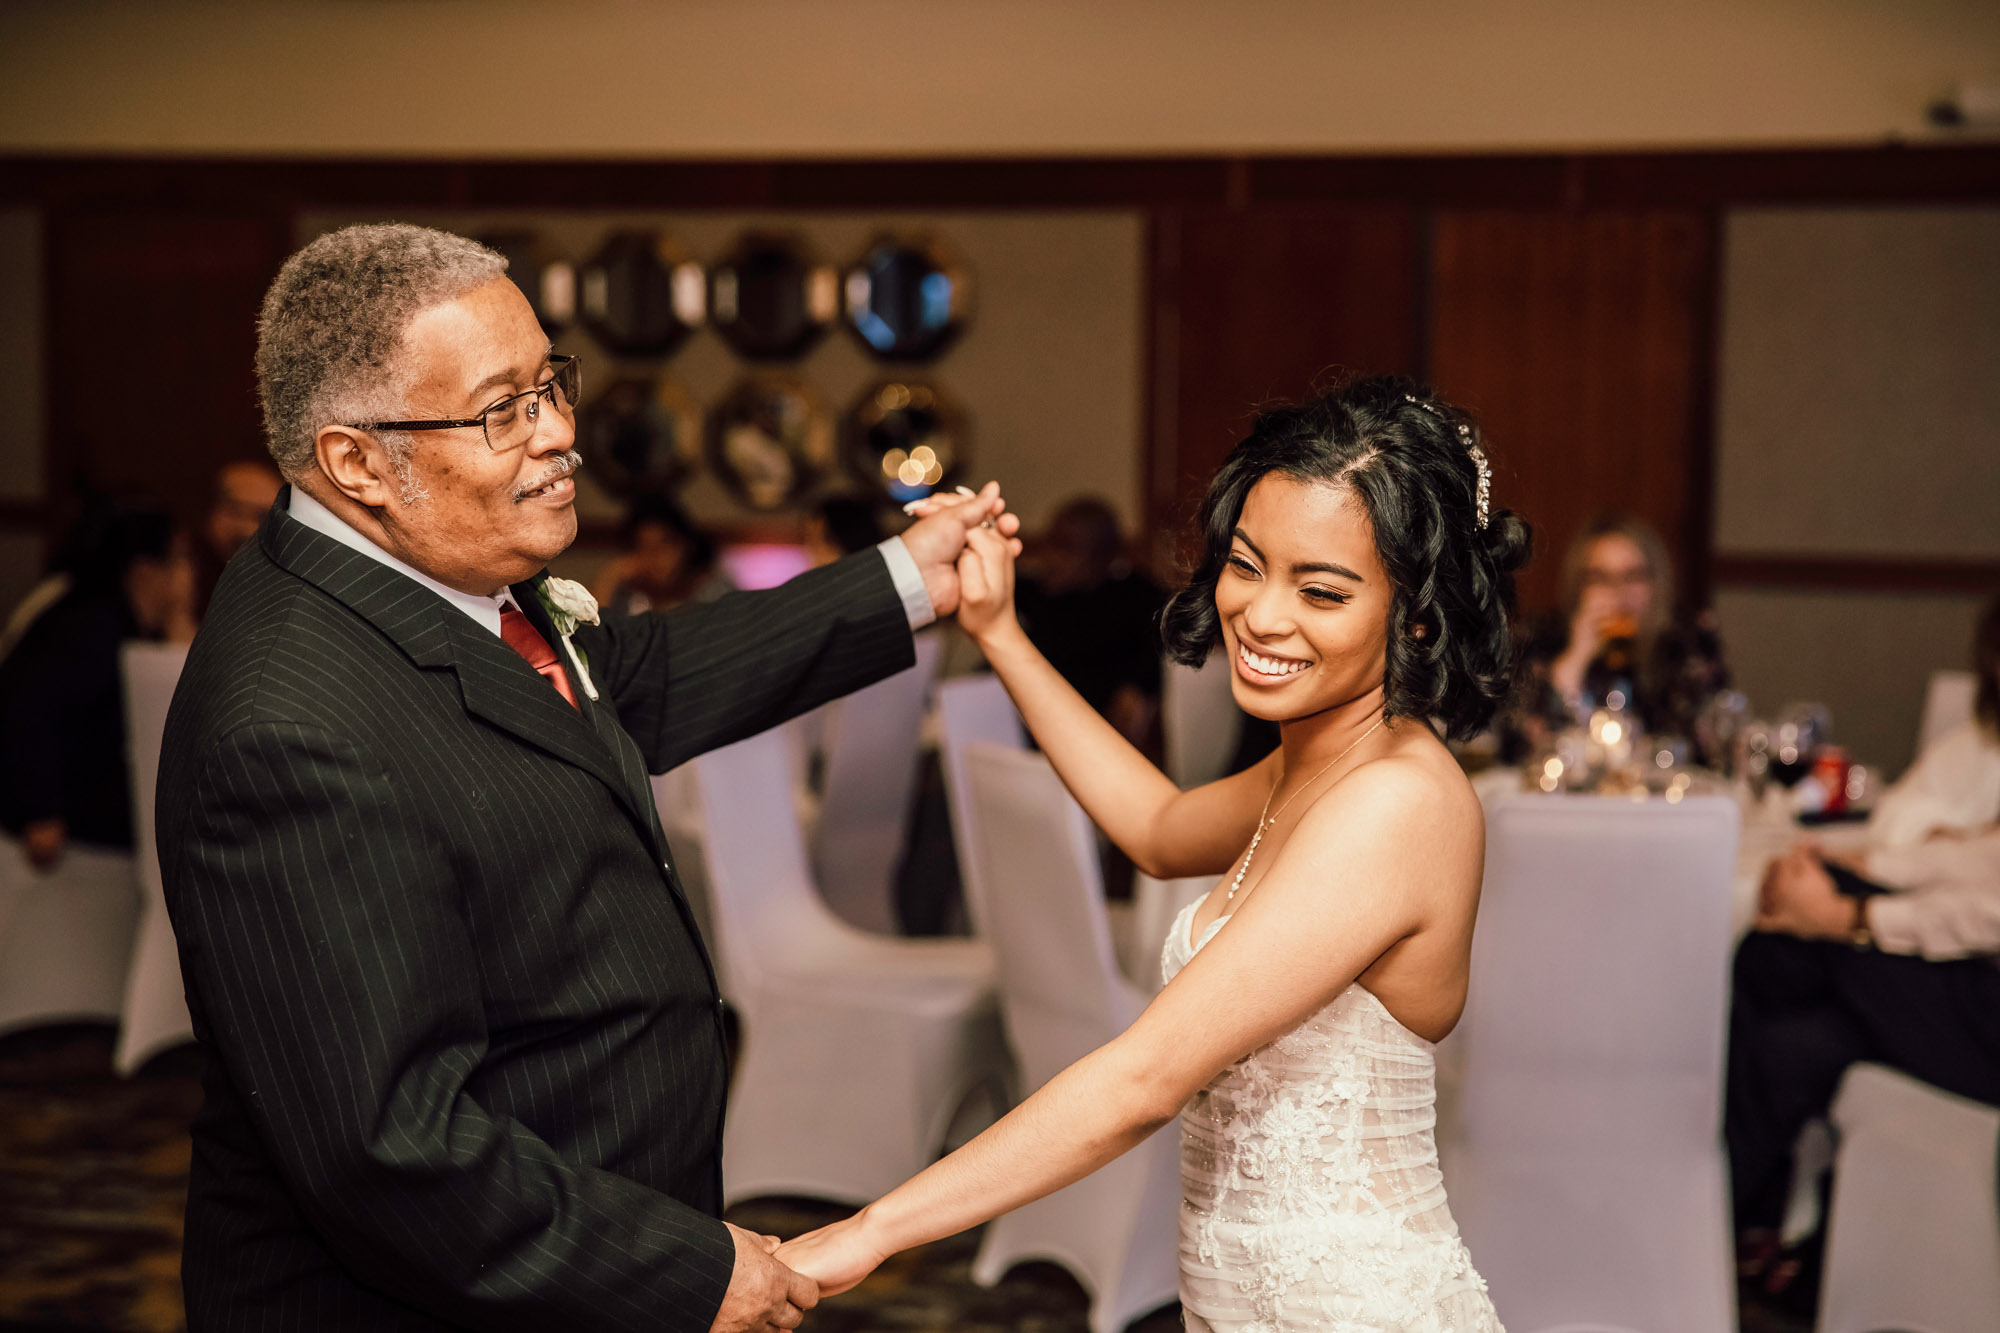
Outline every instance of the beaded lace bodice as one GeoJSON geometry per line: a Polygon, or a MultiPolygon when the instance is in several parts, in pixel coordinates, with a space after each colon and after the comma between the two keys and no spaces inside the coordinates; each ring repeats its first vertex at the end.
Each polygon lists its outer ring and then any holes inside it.
{"type": "MultiPolygon", "coordinates": [[[[1370,991],[1356,983],[1290,1032],[1228,1067],[1183,1108],[1181,1286],[1189,1329],[1229,1333],[1500,1333],[1500,1324],[1450,1216],[1435,1155],[1435,1047],[1402,1026],[1370,991]]],[[[1166,944],[1162,970],[1169,981],[1229,918],[1219,918],[1197,942],[1189,938],[1196,904],[1180,914],[1166,944]]]]}

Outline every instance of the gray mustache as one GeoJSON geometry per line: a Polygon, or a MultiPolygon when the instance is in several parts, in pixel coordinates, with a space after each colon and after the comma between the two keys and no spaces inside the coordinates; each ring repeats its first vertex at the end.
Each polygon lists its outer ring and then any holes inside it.
{"type": "Polygon", "coordinates": [[[576,472],[583,465],[580,451],[572,449],[556,457],[548,472],[540,478],[518,489],[516,497],[517,501],[528,494],[576,472]]]}

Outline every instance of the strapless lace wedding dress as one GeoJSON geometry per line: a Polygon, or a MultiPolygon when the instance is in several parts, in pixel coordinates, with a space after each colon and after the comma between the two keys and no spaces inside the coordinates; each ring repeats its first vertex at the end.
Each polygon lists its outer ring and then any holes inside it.
{"type": "MultiPolygon", "coordinates": [[[[1435,1046],[1405,1029],[1367,989],[1355,983],[1295,1029],[1230,1066],[1191,1099],[1182,1112],[1181,1296],[1188,1330],[1203,1333],[1501,1333],[1500,1323],[1448,1210],[1435,1151],[1435,1046]]],[[[1162,970],[1169,981],[1229,918],[1214,921],[1198,942],[1190,938],[1196,904],[1182,911],[1166,943],[1162,970]]]]}

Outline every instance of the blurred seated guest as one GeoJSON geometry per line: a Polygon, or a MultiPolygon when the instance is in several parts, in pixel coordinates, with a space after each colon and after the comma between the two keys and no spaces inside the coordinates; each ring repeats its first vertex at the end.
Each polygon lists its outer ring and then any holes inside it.
{"type": "Polygon", "coordinates": [[[719,565],[716,544],[671,497],[654,493],[633,500],[620,532],[621,554],[610,559],[596,577],[591,590],[597,601],[613,614],[638,614],[668,610],[687,602],[711,601],[735,589],[719,565]]]}
{"type": "Polygon", "coordinates": [[[283,482],[278,472],[268,461],[238,460],[223,464],[215,474],[213,495],[201,529],[202,540],[196,552],[198,584],[197,606],[205,608],[224,567],[242,546],[257,534],[269,509],[275,503],[283,482]]]}
{"type": "Polygon", "coordinates": [[[828,565],[847,555],[878,546],[886,537],[881,525],[878,508],[868,498],[854,495],[833,495],[822,500],[806,521],[804,544],[815,568],[828,565]]]}
{"type": "Polygon", "coordinates": [[[80,525],[88,535],[71,548],[67,590],[30,623],[0,667],[0,828],[19,839],[30,862],[43,870],[55,865],[71,842],[130,851],[133,839],[119,645],[136,638],[188,643],[194,636],[195,573],[186,549],[164,512],[115,510],[88,515],[80,525]]]}
{"type": "Polygon", "coordinates": [[[1672,568],[1663,541],[1651,527],[1636,518],[1613,514],[1594,519],[1574,540],[1565,556],[1561,611],[1530,630],[1522,660],[1527,678],[1520,697],[1503,727],[1503,755],[1517,761],[1564,727],[1584,723],[1597,708],[1631,709],[1646,732],[1697,737],[1695,722],[1708,702],[1730,682],[1719,637],[1707,612],[1681,621],[1675,618],[1672,568]]]}
{"type": "Polygon", "coordinates": [[[1161,684],[1162,649],[1158,621],[1165,595],[1158,585],[1123,561],[1123,539],[1115,512],[1103,499],[1088,496],[1071,499],[1058,510],[1042,540],[1035,544],[1033,569],[1020,577],[1017,589],[1018,614],[1027,636],[1073,688],[1131,742],[1145,749],[1157,715],[1161,684]]]}
{"type": "Polygon", "coordinates": [[[1779,1250],[1777,1235],[1790,1183],[1793,1146],[1808,1121],[1826,1114],[1844,1070],[1858,1060],[1884,1064],[1958,1095],[2000,1106],[2000,827],[1991,824],[1962,837],[1871,851],[1850,864],[1826,859],[1808,843],[1772,863],[1762,886],[1755,932],[1744,940],[1735,959],[1725,1120],[1737,1224],[1746,1269],[1775,1294],[1797,1277],[1799,1257],[1779,1250]]]}
{"type": "Polygon", "coordinates": [[[2000,819],[2000,596],[1984,609],[1974,634],[1973,669],[1977,677],[1974,718],[1942,734],[1926,747],[1902,778],[1881,795],[1870,817],[1870,843],[1885,847],[1907,846],[1932,838],[1954,836],[2000,819]]]}

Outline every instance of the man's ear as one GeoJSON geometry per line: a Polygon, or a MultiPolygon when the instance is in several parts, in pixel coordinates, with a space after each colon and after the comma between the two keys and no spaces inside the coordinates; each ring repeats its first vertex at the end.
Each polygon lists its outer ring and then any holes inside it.
{"type": "Polygon", "coordinates": [[[385,448],[372,433],[345,426],[329,425],[321,428],[315,439],[315,453],[320,469],[338,492],[357,503],[372,508],[385,508],[401,491],[385,448]]]}

